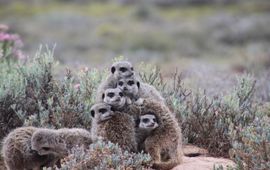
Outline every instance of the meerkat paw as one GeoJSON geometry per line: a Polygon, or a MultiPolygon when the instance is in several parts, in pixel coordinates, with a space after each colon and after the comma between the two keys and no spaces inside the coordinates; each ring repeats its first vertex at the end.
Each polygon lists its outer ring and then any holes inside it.
{"type": "Polygon", "coordinates": [[[138,99],[133,103],[139,106],[143,105],[144,101],[144,99],[142,98],[140,98],[138,99]]]}

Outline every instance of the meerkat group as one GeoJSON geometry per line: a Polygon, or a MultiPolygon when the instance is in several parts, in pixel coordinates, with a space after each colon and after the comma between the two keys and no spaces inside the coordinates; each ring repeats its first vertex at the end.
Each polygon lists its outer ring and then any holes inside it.
{"type": "Polygon", "coordinates": [[[145,151],[151,155],[153,163],[153,168],[165,170],[167,169],[171,169],[182,162],[182,137],[181,130],[174,116],[167,107],[164,99],[154,87],[141,81],[137,76],[131,63],[125,61],[114,63],[111,68],[111,73],[107,79],[103,82],[101,84],[97,93],[97,103],[91,109],[91,114],[93,118],[92,129],[91,133],[94,138],[100,137],[104,139],[113,141],[128,150],[133,150],[134,146],[137,146],[136,151],[145,151]],[[118,138],[120,136],[123,138],[118,138]]]}
{"type": "Polygon", "coordinates": [[[65,128],[56,130],[30,127],[24,127],[16,129],[9,134],[4,140],[2,149],[2,153],[6,166],[9,170],[30,169],[37,170],[44,166],[47,167],[53,167],[61,158],[65,157],[73,146],[82,145],[87,148],[93,142],[99,140],[110,141],[117,144],[123,149],[132,152],[139,152],[143,151],[150,154],[152,158],[153,168],[163,170],[170,169],[182,162],[182,137],[181,130],[175,118],[167,107],[164,99],[154,87],[141,81],[137,76],[131,63],[126,61],[115,62],[111,67],[109,76],[99,85],[96,95],[96,103],[91,107],[90,112],[92,119],[91,133],[84,129],[80,129],[76,128],[70,129],[65,128]]]}

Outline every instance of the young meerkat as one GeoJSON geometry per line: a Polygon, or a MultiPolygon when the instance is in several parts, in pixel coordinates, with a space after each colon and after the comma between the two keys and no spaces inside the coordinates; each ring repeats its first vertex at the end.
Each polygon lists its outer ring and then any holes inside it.
{"type": "Polygon", "coordinates": [[[175,117],[171,114],[168,108],[163,104],[154,100],[144,100],[141,111],[141,117],[144,115],[155,115],[158,120],[158,125],[155,129],[150,132],[144,141],[144,145],[145,151],[151,155],[153,163],[153,169],[160,169],[164,170],[171,169],[182,162],[183,153],[182,148],[182,137],[181,130],[177,122],[175,117]]]}
{"type": "Polygon", "coordinates": [[[165,103],[165,100],[155,88],[155,87],[152,86],[146,83],[144,83],[138,80],[138,78],[132,77],[128,78],[123,78],[119,79],[117,86],[117,87],[121,89],[125,95],[131,98],[131,100],[137,101],[137,103],[142,103],[141,99],[151,99],[155,100],[159,102],[165,103]]]}
{"type": "Polygon", "coordinates": [[[91,133],[94,140],[98,139],[102,139],[108,141],[112,141],[110,142],[116,143],[123,149],[132,152],[136,152],[137,150],[137,145],[135,137],[135,123],[132,117],[126,113],[122,112],[116,111],[109,105],[105,103],[97,103],[91,107],[92,124],[91,133]]]}
{"type": "Polygon", "coordinates": [[[138,146],[138,150],[141,151],[145,151],[145,148],[144,143],[146,138],[151,135],[152,132],[159,126],[159,122],[156,116],[157,115],[151,114],[144,114],[146,115],[141,115],[136,121],[136,139],[138,146]]]}
{"type": "MultiPolygon", "coordinates": [[[[56,158],[60,155],[65,154],[66,154],[66,145],[64,144],[59,145],[55,150],[47,150],[44,154],[40,154],[32,148],[31,143],[31,139],[33,134],[40,128],[30,127],[22,127],[16,129],[9,133],[5,139],[3,141],[2,151],[2,155],[4,159],[5,165],[6,166],[8,170],[27,170],[31,169],[35,170],[39,170],[43,167],[52,167],[55,159],[56,158]]],[[[46,151],[46,148],[42,148],[45,149],[46,151]]]]}
{"type": "Polygon", "coordinates": [[[120,61],[112,64],[111,69],[110,68],[111,73],[107,78],[106,80],[102,82],[98,88],[96,95],[96,102],[102,102],[102,95],[106,89],[111,88],[115,88],[117,87],[117,83],[120,78],[128,78],[134,76],[134,71],[133,67],[131,63],[127,61],[120,61]]]}

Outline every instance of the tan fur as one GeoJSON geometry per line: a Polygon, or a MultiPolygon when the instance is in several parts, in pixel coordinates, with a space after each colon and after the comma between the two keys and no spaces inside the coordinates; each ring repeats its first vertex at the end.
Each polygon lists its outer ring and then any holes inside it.
{"type": "Polygon", "coordinates": [[[8,170],[21,170],[36,169],[40,169],[40,167],[49,165],[54,159],[57,155],[53,154],[55,153],[44,155],[40,155],[35,151],[31,149],[31,138],[34,132],[38,130],[38,128],[32,127],[22,127],[16,129],[9,133],[5,139],[3,140],[2,155],[4,159],[5,165],[6,166],[8,170]]]}
{"type": "Polygon", "coordinates": [[[124,78],[131,77],[134,75],[133,67],[131,63],[127,61],[120,61],[112,64],[111,68],[111,72],[109,76],[99,85],[96,95],[96,102],[101,102],[103,101],[102,96],[106,89],[111,88],[115,88],[117,87],[117,83],[120,78],[124,78]],[[124,73],[123,73],[119,70],[122,66],[123,67],[127,68],[127,71],[124,73]],[[114,68],[114,72],[113,70],[114,68]]]}
{"type": "Polygon", "coordinates": [[[85,146],[83,147],[88,148],[89,145],[93,143],[92,139],[91,134],[90,132],[84,129],[78,128],[73,128],[69,129],[67,128],[61,128],[63,129],[58,129],[57,132],[60,136],[65,142],[67,146],[67,149],[70,150],[75,146],[85,146]]]}
{"type": "Polygon", "coordinates": [[[64,148],[66,153],[76,146],[84,146],[86,149],[92,142],[91,133],[84,129],[78,128],[63,128],[58,130],[50,129],[40,129],[36,131],[33,135],[31,140],[32,146],[33,149],[39,152],[41,152],[42,147],[47,147],[53,149],[51,150],[56,150],[60,147],[64,148]]]}
{"type": "Polygon", "coordinates": [[[153,162],[153,168],[160,169],[164,170],[171,169],[182,162],[182,155],[183,157],[182,148],[182,137],[181,130],[174,116],[170,112],[168,108],[163,104],[159,102],[152,100],[144,100],[143,107],[142,105],[141,115],[148,114],[155,114],[159,121],[159,126],[151,132],[151,134],[146,138],[144,143],[145,147],[145,151],[151,155],[153,162]],[[165,163],[162,158],[162,154],[168,156],[168,159],[165,163]]]}
{"type": "Polygon", "coordinates": [[[47,151],[52,151],[56,152],[58,156],[53,160],[51,164],[53,165],[57,163],[60,159],[64,158],[73,147],[78,146],[84,146],[86,149],[92,143],[91,134],[87,130],[78,128],[70,128],[72,129],[65,128],[64,128],[56,130],[52,129],[39,129],[33,134],[31,139],[32,149],[36,151],[40,155],[46,154],[47,151]],[[43,149],[45,148],[46,150],[43,149]]]}
{"type": "Polygon", "coordinates": [[[101,139],[113,142],[113,143],[117,143],[122,149],[133,152],[137,151],[137,146],[135,136],[135,123],[132,117],[126,113],[121,112],[117,111],[112,111],[110,106],[108,104],[102,103],[97,103],[99,104],[95,104],[91,109],[91,112],[95,110],[95,115],[93,119],[92,120],[92,127],[91,132],[93,140],[94,139],[101,139]],[[102,108],[106,108],[108,111],[111,117],[110,118],[105,120],[101,120],[101,119],[98,112],[98,110],[102,108]]]}

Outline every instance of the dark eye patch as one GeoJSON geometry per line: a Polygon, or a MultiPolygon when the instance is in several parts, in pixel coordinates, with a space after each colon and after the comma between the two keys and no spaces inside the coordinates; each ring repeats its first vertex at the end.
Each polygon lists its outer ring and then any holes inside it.
{"type": "Polygon", "coordinates": [[[121,91],[119,94],[120,97],[123,97],[123,93],[121,91]]]}
{"type": "Polygon", "coordinates": [[[131,68],[132,72],[134,69],[132,66],[131,68]]]}
{"type": "Polygon", "coordinates": [[[128,83],[127,84],[131,86],[135,84],[134,81],[128,81],[128,83]]]}
{"type": "Polygon", "coordinates": [[[120,86],[123,86],[124,83],[121,81],[118,83],[120,86]]]}
{"type": "Polygon", "coordinates": [[[144,123],[148,123],[149,121],[149,119],[145,118],[143,118],[142,121],[144,123]]]}
{"type": "Polygon", "coordinates": [[[96,116],[95,115],[95,111],[93,110],[90,111],[92,117],[96,116]]]}
{"type": "Polygon", "coordinates": [[[119,71],[120,70],[122,72],[126,72],[127,70],[128,69],[124,67],[120,67],[119,71]]]}
{"type": "Polygon", "coordinates": [[[100,111],[99,112],[103,114],[107,112],[107,109],[103,108],[98,110],[100,111]]]}
{"type": "Polygon", "coordinates": [[[157,122],[155,117],[153,120],[155,122],[157,122]]]}
{"type": "Polygon", "coordinates": [[[111,98],[114,97],[115,94],[112,92],[110,92],[106,95],[111,98]]]}

